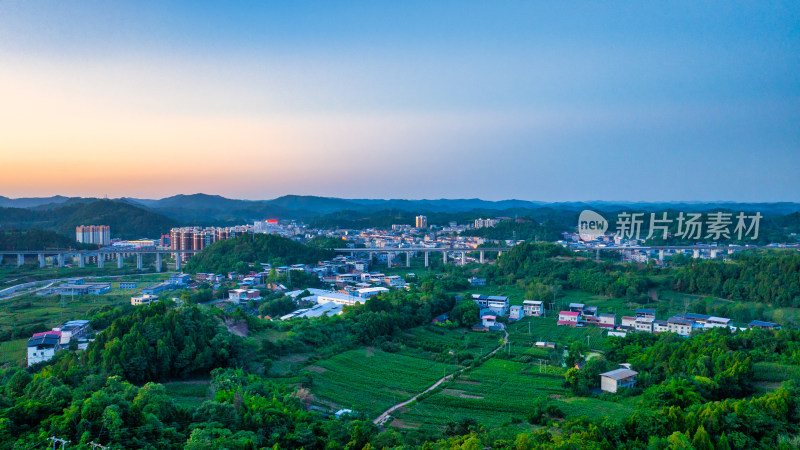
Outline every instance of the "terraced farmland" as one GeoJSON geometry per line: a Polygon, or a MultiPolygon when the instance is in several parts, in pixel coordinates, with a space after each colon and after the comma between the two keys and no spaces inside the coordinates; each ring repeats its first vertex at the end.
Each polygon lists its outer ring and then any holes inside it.
{"type": "Polygon", "coordinates": [[[423,391],[444,375],[454,372],[457,366],[399,353],[390,353],[368,348],[348,351],[317,363],[307,368],[313,375],[313,385],[311,389],[316,403],[337,408],[346,408],[365,413],[375,417],[393,405],[409,398],[423,391]]]}

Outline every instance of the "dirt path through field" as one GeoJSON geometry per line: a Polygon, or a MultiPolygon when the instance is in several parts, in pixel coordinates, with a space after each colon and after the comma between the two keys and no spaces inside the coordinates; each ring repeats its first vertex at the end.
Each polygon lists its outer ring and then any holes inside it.
{"type": "MultiPolygon", "coordinates": [[[[373,421],[374,424],[381,426],[391,417],[390,414],[396,410],[403,407],[416,400],[419,396],[436,388],[448,379],[453,377],[453,373],[441,378],[432,385],[422,392],[407,400],[401,403],[394,405],[384,412],[373,421]]],[[[492,357],[502,348],[503,348],[507,341],[509,336],[508,332],[504,328],[505,335],[502,342],[498,347],[488,354],[488,357],[492,357]]]]}

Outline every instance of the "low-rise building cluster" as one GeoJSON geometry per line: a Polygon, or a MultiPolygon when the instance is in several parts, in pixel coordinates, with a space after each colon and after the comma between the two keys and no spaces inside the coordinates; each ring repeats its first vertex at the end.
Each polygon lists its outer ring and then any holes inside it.
{"type": "MultiPolygon", "coordinates": [[[[671,332],[683,336],[689,336],[694,330],[702,330],[720,327],[725,327],[736,330],[731,319],[727,318],[708,315],[691,313],[678,314],[665,320],[657,320],[655,309],[641,308],[636,310],[634,316],[622,316],[619,324],[616,323],[616,315],[607,313],[597,314],[597,307],[576,303],[570,303],[569,310],[560,311],[557,325],[562,326],[580,327],[585,326],[596,326],[623,333],[630,332],[643,332],[652,333],[671,332]]],[[[774,329],[781,327],[777,324],[769,322],[753,321],[748,325],[752,327],[774,329]]]]}
{"type": "Polygon", "coordinates": [[[27,346],[27,365],[29,366],[52,359],[57,351],[68,348],[72,341],[77,341],[79,349],[85,349],[88,344],[87,336],[90,330],[90,324],[88,320],[73,320],[65,323],[50,330],[33,334],[29,340],[27,346]]]}

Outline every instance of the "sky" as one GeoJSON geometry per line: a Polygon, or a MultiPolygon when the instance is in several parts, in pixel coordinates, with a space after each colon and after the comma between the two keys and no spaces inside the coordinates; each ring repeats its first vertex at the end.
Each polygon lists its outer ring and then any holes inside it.
{"type": "Polygon", "coordinates": [[[553,201],[800,201],[800,2],[654,2],[444,1],[294,2],[44,1],[0,0],[0,195],[15,197],[60,195],[156,198],[201,192],[245,199],[267,199],[289,194],[366,198],[469,198],[553,201]]]}

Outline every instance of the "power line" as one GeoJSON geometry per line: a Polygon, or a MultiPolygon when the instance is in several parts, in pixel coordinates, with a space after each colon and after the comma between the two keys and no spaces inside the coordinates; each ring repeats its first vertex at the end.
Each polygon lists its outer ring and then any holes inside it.
{"type": "Polygon", "coordinates": [[[52,441],[52,449],[55,450],[57,442],[61,444],[60,448],[62,449],[66,448],[66,444],[70,443],[71,441],[51,436],[48,440],[52,441]]]}

